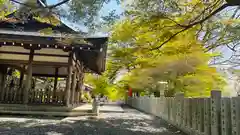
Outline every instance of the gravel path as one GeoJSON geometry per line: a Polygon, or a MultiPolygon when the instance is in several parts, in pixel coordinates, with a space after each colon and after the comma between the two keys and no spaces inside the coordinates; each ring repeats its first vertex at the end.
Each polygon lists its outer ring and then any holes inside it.
{"type": "Polygon", "coordinates": [[[101,114],[98,118],[90,117],[86,117],[80,116],[82,117],[62,118],[31,117],[1,116],[0,119],[0,135],[184,135],[177,130],[163,122],[157,118],[151,116],[129,108],[124,108],[125,113],[105,113],[101,114]]]}

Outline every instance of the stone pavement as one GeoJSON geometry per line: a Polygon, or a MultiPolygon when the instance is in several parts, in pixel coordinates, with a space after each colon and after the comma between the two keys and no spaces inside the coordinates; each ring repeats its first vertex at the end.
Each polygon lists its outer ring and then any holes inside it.
{"type": "MultiPolygon", "coordinates": [[[[99,109],[100,112],[124,112],[124,111],[121,106],[120,106],[116,104],[105,104],[99,107],[99,109]]],[[[73,109],[75,111],[79,110],[80,111],[88,110],[92,110],[92,104],[85,104],[80,106],[79,106],[73,109]]]]}
{"type": "Polygon", "coordinates": [[[159,119],[130,108],[124,107],[124,113],[113,112],[101,113],[99,117],[90,117],[86,116],[72,117],[63,118],[55,117],[57,118],[44,117],[40,117],[6,116],[0,116],[0,134],[3,135],[185,135],[159,119]]]}

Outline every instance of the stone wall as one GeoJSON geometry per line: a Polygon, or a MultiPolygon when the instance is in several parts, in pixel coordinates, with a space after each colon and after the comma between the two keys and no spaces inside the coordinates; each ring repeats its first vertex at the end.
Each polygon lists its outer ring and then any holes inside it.
{"type": "Polygon", "coordinates": [[[152,97],[138,97],[128,98],[126,102],[131,106],[144,112],[152,114],[156,116],[160,117],[176,127],[190,135],[240,135],[240,97],[235,97],[229,98],[225,97],[221,97],[221,91],[211,91],[211,97],[207,98],[184,98],[183,94],[179,94],[174,97],[166,97],[168,98],[162,97],[158,98],[152,97]]]}

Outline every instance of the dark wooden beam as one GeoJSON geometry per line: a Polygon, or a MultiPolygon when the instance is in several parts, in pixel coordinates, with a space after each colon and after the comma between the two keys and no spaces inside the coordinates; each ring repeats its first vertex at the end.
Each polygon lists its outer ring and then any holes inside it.
{"type": "Polygon", "coordinates": [[[24,75],[24,72],[20,72],[20,76],[19,87],[22,88],[24,75]]]}
{"type": "MultiPolygon", "coordinates": [[[[36,66],[52,66],[67,67],[68,65],[68,63],[54,62],[47,62],[33,61],[33,65],[36,66]]],[[[24,60],[0,60],[0,63],[3,64],[18,65],[24,64],[27,65],[28,63],[28,61],[24,60]]]]}
{"type": "Polygon", "coordinates": [[[55,68],[55,74],[54,83],[53,96],[53,100],[56,101],[56,93],[58,80],[58,76],[59,68],[57,68],[59,67],[55,68]]]}
{"type": "MultiPolygon", "coordinates": [[[[22,101],[23,97],[22,98],[23,88],[22,90],[23,86],[24,72],[20,72],[20,79],[18,91],[18,95],[17,99],[18,101],[22,101]]],[[[25,67],[24,66],[24,68],[25,68],[25,67]]]]}
{"type": "MultiPolygon", "coordinates": [[[[33,73],[32,76],[37,77],[56,77],[55,75],[49,74],[37,74],[33,73]]],[[[69,75],[58,75],[57,77],[60,78],[65,78],[69,75]]]]}
{"type": "MultiPolygon", "coordinates": [[[[38,53],[34,53],[34,56],[47,56],[60,57],[69,57],[69,55],[65,55],[55,54],[50,54],[38,53]]],[[[12,54],[25,55],[30,55],[30,53],[20,52],[14,52],[4,51],[0,51],[0,53],[5,54],[12,54]]]]}
{"type": "MultiPolygon", "coordinates": [[[[20,37],[14,37],[17,35],[10,35],[10,34],[6,36],[4,33],[4,35],[0,33],[0,42],[1,46],[19,46],[24,48],[27,49],[32,50],[30,49],[39,50],[42,48],[48,48],[61,49],[66,52],[72,52],[74,48],[75,50],[76,48],[78,49],[88,51],[95,51],[99,52],[101,50],[98,50],[91,45],[85,43],[83,44],[76,44],[72,45],[72,43],[67,44],[61,42],[61,39],[54,39],[55,41],[52,40],[45,37],[33,36],[32,39],[29,39],[29,36],[27,40],[23,40],[24,36],[25,35],[20,35],[20,37]],[[46,39],[41,39],[41,38],[45,38],[46,39]],[[2,37],[5,36],[4,38],[2,37]],[[14,38],[11,37],[13,36],[14,38]],[[33,40],[34,39],[36,40],[33,40]]],[[[49,37],[52,38],[54,37],[49,37]]]]}
{"type": "Polygon", "coordinates": [[[0,87],[1,91],[1,101],[4,101],[6,90],[4,87],[7,79],[7,68],[9,67],[5,66],[3,66],[1,67],[2,71],[2,76],[1,81],[2,79],[0,87]]]}
{"type": "MultiPolygon", "coordinates": [[[[76,100],[77,104],[81,102],[79,102],[80,100],[80,91],[81,87],[80,89],[79,77],[78,76],[78,80],[76,86],[77,84],[76,88],[75,92],[76,90],[76,100]]],[[[77,75],[79,76],[79,74],[77,75]]]]}

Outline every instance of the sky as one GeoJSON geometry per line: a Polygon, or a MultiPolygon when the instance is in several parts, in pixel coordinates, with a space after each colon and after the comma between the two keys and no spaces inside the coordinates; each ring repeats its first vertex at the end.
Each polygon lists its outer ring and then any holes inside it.
{"type": "MultiPolygon", "coordinates": [[[[108,4],[106,4],[100,12],[104,14],[106,14],[110,11],[112,10],[116,10],[116,12],[120,14],[122,11],[122,10],[121,6],[117,4],[115,0],[111,0],[108,4]]],[[[47,3],[50,4],[55,4],[59,2],[59,0],[47,0],[47,3]]]]}
{"type": "MultiPolygon", "coordinates": [[[[100,15],[105,16],[113,10],[117,11],[114,13],[118,14],[121,14],[123,11],[123,9],[122,9],[120,4],[119,6],[115,0],[111,0],[107,5],[106,3],[100,11],[99,10],[100,15]]],[[[72,28],[76,27],[84,32],[87,32],[87,28],[82,25],[74,23],[72,23],[66,19],[62,18],[63,22],[70,27],[72,27],[72,28]]],[[[50,5],[58,3],[61,0],[47,0],[48,5],[50,5]]],[[[95,34],[102,36],[100,35],[105,35],[104,33],[100,32],[99,32],[95,34]]]]}

